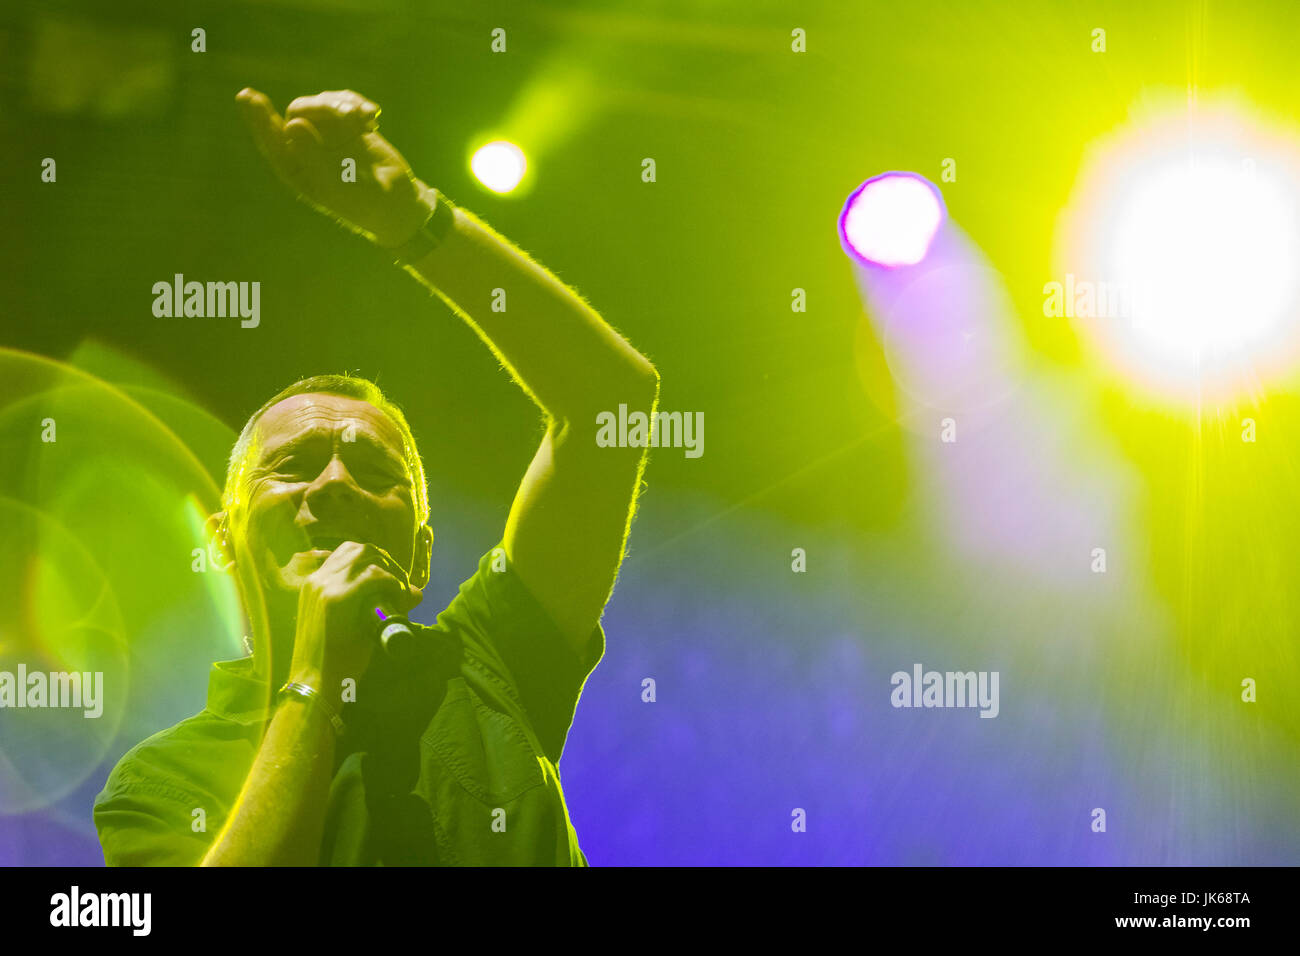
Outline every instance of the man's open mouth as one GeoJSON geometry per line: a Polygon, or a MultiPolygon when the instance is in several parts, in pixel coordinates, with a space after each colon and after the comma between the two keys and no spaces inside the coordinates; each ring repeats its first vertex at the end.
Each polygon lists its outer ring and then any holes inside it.
{"type": "Polygon", "coordinates": [[[309,535],[310,550],[332,551],[337,549],[340,545],[346,541],[361,541],[364,539],[357,537],[347,537],[332,535],[309,535]]]}

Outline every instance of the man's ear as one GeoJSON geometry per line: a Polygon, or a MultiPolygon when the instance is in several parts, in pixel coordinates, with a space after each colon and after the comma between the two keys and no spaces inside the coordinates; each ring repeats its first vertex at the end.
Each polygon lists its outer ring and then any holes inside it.
{"type": "Polygon", "coordinates": [[[417,529],[411,573],[411,585],[421,589],[428,584],[431,571],[431,552],[434,535],[431,528],[427,525],[422,525],[417,529]]]}
{"type": "Polygon", "coordinates": [[[230,567],[234,560],[234,551],[230,539],[229,524],[227,512],[223,510],[209,516],[204,522],[204,531],[209,543],[208,551],[210,560],[224,568],[230,567]]]}

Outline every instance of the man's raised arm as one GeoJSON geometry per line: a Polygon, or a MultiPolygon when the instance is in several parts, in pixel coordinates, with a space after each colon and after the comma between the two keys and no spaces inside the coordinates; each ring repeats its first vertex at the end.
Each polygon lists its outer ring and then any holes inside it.
{"type": "MultiPolygon", "coordinates": [[[[504,546],[515,571],[557,623],[576,653],[583,653],[618,573],[647,449],[597,447],[596,415],[623,405],[652,414],[658,397],[658,376],[653,366],[560,280],[467,211],[457,208],[449,232],[433,250],[409,267],[471,325],[548,417],[548,430],[520,486],[507,521],[504,546]],[[495,312],[491,307],[495,289],[504,290],[506,310],[495,312]]],[[[398,248],[414,235],[430,214],[432,191],[412,174],[404,159],[377,131],[378,106],[352,91],[327,92],[294,100],[282,120],[264,94],[245,89],[238,98],[261,150],[278,174],[306,200],[387,248],[398,248]],[[344,182],[339,172],[344,157],[356,159],[356,182],[344,182]]]]}

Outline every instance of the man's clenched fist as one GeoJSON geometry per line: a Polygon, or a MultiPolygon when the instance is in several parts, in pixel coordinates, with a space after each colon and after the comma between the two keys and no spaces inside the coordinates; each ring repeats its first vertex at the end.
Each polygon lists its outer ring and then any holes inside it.
{"type": "Polygon", "coordinates": [[[411,238],[430,213],[425,198],[426,186],[415,178],[404,157],[376,130],[380,107],[354,91],[328,91],[291,101],[283,119],[263,93],[246,87],[236,98],[259,148],[278,176],[312,205],[383,246],[396,247],[411,238]],[[344,181],[344,159],[355,160],[355,182],[344,181]]]}

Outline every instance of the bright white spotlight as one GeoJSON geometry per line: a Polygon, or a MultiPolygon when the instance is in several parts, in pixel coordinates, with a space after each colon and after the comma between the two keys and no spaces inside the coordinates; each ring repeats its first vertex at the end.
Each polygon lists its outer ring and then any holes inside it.
{"type": "Polygon", "coordinates": [[[1296,276],[1297,230],[1286,192],[1275,182],[1238,162],[1188,159],[1153,171],[1137,182],[1119,210],[1113,233],[1113,269],[1121,289],[1130,290],[1133,333],[1149,351],[1182,364],[1197,365],[1257,349],[1277,327],[1293,297],[1296,276]]]}
{"type": "Polygon", "coordinates": [[[1152,397],[1182,405],[1222,404],[1294,375],[1300,348],[1300,144],[1295,128],[1268,122],[1244,102],[1202,103],[1190,111],[1185,101],[1149,111],[1096,143],[1089,154],[1060,221],[1052,281],[1045,288],[1044,315],[1070,317],[1085,344],[1152,397]]]}
{"type": "Polygon", "coordinates": [[[845,250],[870,263],[887,267],[914,265],[924,258],[944,216],[943,205],[937,189],[922,177],[909,173],[891,172],[872,178],[861,185],[848,199],[840,217],[840,231],[845,250]]]}
{"type": "Polygon", "coordinates": [[[490,189],[499,193],[509,193],[517,187],[522,179],[526,170],[526,160],[523,152],[513,143],[498,140],[491,142],[481,147],[474,153],[470,163],[471,169],[477,179],[490,189]]]}

